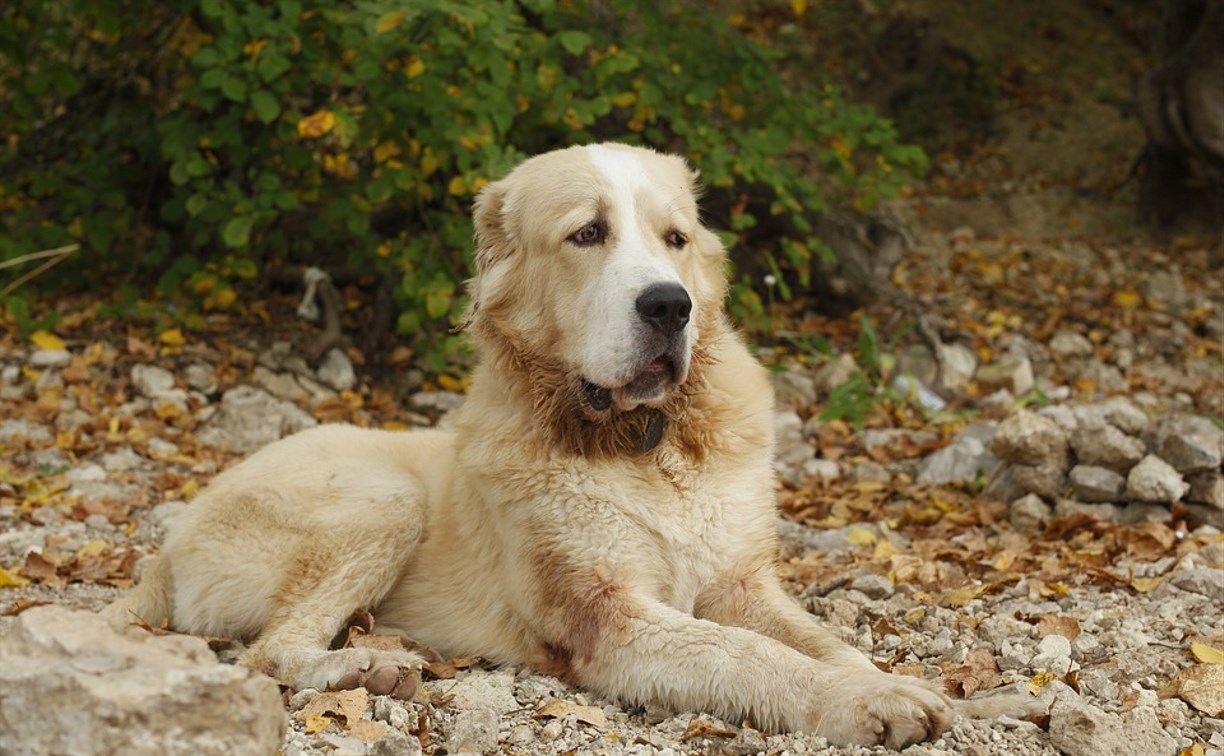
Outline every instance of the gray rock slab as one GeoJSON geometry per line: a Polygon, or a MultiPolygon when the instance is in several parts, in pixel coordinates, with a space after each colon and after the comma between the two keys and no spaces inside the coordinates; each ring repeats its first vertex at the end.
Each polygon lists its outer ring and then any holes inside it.
{"type": "Polygon", "coordinates": [[[278,686],[272,679],[237,666],[221,665],[203,640],[187,636],[156,636],[135,627],[115,630],[96,614],[43,605],[24,612],[0,649],[0,731],[5,732],[3,752],[16,755],[56,753],[87,754],[275,754],[288,724],[278,686]]]}
{"type": "Polygon", "coordinates": [[[1114,503],[1122,500],[1126,490],[1127,479],[1122,474],[1104,467],[1089,465],[1077,465],[1069,473],[1068,480],[1077,499],[1088,503],[1114,503]]]}
{"type": "Polygon", "coordinates": [[[219,409],[197,434],[197,439],[204,444],[244,453],[250,453],[273,441],[306,428],[318,425],[317,420],[293,403],[279,399],[260,389],[248,386],[240,386],[225,392],[219,409]]]}
{"type": "Polygon", "coordinates": [[[1108,423],[1094,426],[1084,424],[1081,417],[1081,424],[1070,436],[1071,445],[1080,464],[1104,467],[1122,472],[1127,471],[1144,457],[1146,450],[1145,444],[1140,440],[1128,435],[1114,425],[1108,423]]]}
{"type": "Polygon", "coordinates": [[[1169,504],[1179,501],[1189,490],[1190,486],[1183,479],[1180,473],[1165,461],[1154,455],[1147,455],[1132,468],[1128,474],[1126,496],[1136,501],[1169,504]]]}
{"type": "Polygon", "coordinates": [[[1064,432],[1055,421],[1027,410],[1020,410],[1000,422],[993,436],[991,447],[994,454],[1007,461],[1025,465],[1048,465],[1061,467],[1066,464],[1067,440],[1064,432]]]}

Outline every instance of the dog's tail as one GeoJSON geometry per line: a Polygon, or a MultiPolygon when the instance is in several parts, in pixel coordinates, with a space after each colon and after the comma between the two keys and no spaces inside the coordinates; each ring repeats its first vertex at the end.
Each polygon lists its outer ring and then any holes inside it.
{"type": "Polygon", "coordinates": [[[169,624],[173,578],[167,556],[156,556],[143,569],[139,583],[118,599],[99,612],[106,620],[117,626],[135,623],[143,623],[153,627],[162,627],[169,624]]]}

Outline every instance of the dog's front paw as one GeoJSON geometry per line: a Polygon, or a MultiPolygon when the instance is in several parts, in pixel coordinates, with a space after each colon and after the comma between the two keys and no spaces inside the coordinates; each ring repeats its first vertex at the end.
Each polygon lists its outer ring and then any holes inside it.
{"type": "Polygon", "coordinates": [[[955,715],[948,699],[927,682],[914,678],[877,672],[856,671],[838,681],[831,690],[825,691],[824,700],[812,714],[813,730],[836,745],[882,745],[899,750],[911,744],[935,738],[949,726],[955,715]]]}
{"type": "Polygon", "coordinates": [[[377,695],[388,695],[407,700],[414,696],[421,680],[419,669],[423,661],[417,654],[404,650],[353,647],[335,650],[294,649],[281,655],[275,664],[270,664],[255,654],[251,654],[242,661],[247,665],[274,675],[292,688],[345,689],[364,687],[371,693],[377,695]]]}

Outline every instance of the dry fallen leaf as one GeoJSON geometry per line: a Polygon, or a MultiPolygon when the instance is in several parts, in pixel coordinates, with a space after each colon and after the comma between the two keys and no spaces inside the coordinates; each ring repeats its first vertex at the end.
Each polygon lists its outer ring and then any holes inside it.
{"type": "Polygon", "coordinates": [[[598,707],[578,705],[562,699],[552,698],[537,709],[534,715],[535,718],[562,718],[573,715],[576,720],[602,729],[607,728],[609,724],[607,718],[598,707]]]}
{"type": "Polygon", "coordinates": [[[1178,697],[1194,708],[1212,717],[1218,717],[1224,713],[1224,664],[1209,663],[1195,665],[1182,669],[1160,692],[1161,698],[1178,697]]]}
{"type": "Polygon", "coordinates": [[[1077,638],[1082,632],[1078,622],[1075,618],[1050,614],[1042,616],[1038,621],[1036,627],[1039,638],[1044,638],[1050,635],[1059,635],[1071,640],[1077,638]]]}
{"type": "Polygon", "coordinates": [[[453,679],[458,669],[465,669],[479,663],[479,658],[459,658],[443,661],[432,662],[424,666],[424,670],[427,671],[436,678],[441,679],[453,679]]]}
{"type": "Polygon", "coordinates": [[[378,741],[391,731],[391,727],[382,722],[364,719],[362,719],[353,723],[348,729],[350,734],[362,741],[368,743],[378,741]]]}
{"type": "Polygon", "coordinates": [[[1224,664],[1224,650],[1220,649],[1199,641],[1193,641],[1190,646],[1190,650],[1193,656],[1200,662],[1215,664],[1224,664]]]}
{"type": "Polygon", "coordinates": [[[700,737],[733,737],[737,734],[736,730],[724,728],[719,726],[710,720],[702,718],[694,717],[690,721],[682,738],[685,741],[700,737]]]}
{"type": "Polygon", "coordinates": [[[991,650],[986,648],[979,648],[969,652],[963,665],[948,672],[944,678],[944,686],[955,698],[968,698],[978,691],[994,689],[1003,683],[999,668],[991,650]]]}
{"type": "Polygon", "coordinates": [[[295,714],[294,718],[307,723],[308,729],[312,723],[319,724],[316,718],[334,719],[346,729],[349,729],[358,722],[364,719],[369,697],[368,691],[362,687],[349,690],[345,690],[321,693],[295,714]]]}

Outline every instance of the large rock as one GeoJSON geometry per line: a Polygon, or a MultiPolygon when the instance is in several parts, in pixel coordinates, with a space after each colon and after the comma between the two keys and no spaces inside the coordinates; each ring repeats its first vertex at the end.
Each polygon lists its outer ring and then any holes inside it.
{"type": "Polygon", "coordinates": [[[1079,463],[1103,467],[1122,472],[1127,471],[1144,457],[1146,448],[1143,442],[1128,435],[1112,424],[1088,425],[1080,418],[1081,424],[1071,435],[1071,444],[1075,452],[1079,463]]]}
{"type": "Polygon", "coordinates": [[[1067,452],[1066,436],[1058,424],[1049,418],[1040,416],[1028,410],[1020,410],[1000,423],[992,439],[991,448],[996,455],[1010,462],[1026,465],[1046,465],[1062,467],[1066,464],[1067,452]]]}
{"type": "Polygon", "coordinates": [[[1031,361],[1025,356],[1010,356],[993,363],[980,366],[975,373],[974,380],[983,388],[989,390],[1006,390],[1015,396],[1022,396],[1034,387],[1034,373],[1031,361]]]}
{"type": "Polygon", "coordinates": [[[1189,478],[1190,490],[1186,497],[1188,501],[1208,505],[1219,510],[1224,510],[1224,474],[1214,471],[1193,474],[1189,478]]]}
{"type": "Polygon", "coordinates": [[[1205,472],[1219,468],[1224,457],[1224,432],[1207,418],[1188,415],[1169,417],[1162,422],[1157,432],[1156,453],[1181,473],[1205,472]]]}
{"type": "Polygon", "coordinates": [[[1020,490],[1047,498],[1055,498],[1061,494],[1066,483],[1066,471],[1061,465],[1047,464],[1038,465],[1014,465],[1009,468],[1009,472],[1011,479],[1020,490]]]}
{"type": "Polygon", "coordinates": [[[1121,716],[1106,712],[1081,700],[1077,696],[1065,695],[1056,700],[1051,708],[1049,731],[1051,745],[1068,756],[1100,756],[1104,754],[1150,754],[1154,756],[1165,754],[1172,756],[1176,751],[1176,743],[1162,728],[1152,707],[1138,707],[1121,716]]]}
{"type": "Polygon", "coordinates": [[[1174,468],[1155,455],[1147,455],[1130,470],[1127,479],[1127,497],[1137,501],[1170,504],[1177,502],[1189,491],[1190,486],[1174,468]]]}
{"type": "Polygon", "coordinates": [[[1002,463],[989,449],[990,440],[994,433],[995,425],[992,421],[968,426],[948,445],[927,457],[921,464],[917,478],[917,482],[936,484],[974,481],[980,476],[991,477],[1002,463]]]}
{"type": "Polygon", "coordinates": [[[210,754],[271,754],[278,751],[287,721],[276,682],[242,667],[221,665],[203,640],[185,635],[157,636],[133,626],[118,632],[96,614],[68,610],[54,605],[29,609],[18,618],[15,628],[0,646],[0,732],[4,732],[2,752],[15,755],[48,753],[150,755],[173,753],[210,754]]]}
{"type": "Polygon", "coordinates": [[[1121,501],[1126,489],[1127,477],[1107,468],[1088,465],[1076,465],[1070,472],[1068,478],[1075,496],[1080,501],[1090,503],[1112,503],[1121,501]]]}
{"type": "Polygon", "coordinates": [[[805,407],[816,402],[817,398],[817,386],[813,372],[805,366],[799,365],[790,365],[785,370],[769,373],[773,384],[777,406],[782,409],[792,408],[796,406],[805,407]]]}
{"type": "Polygon", "coordinates": [[[240,386],[225,392],[219,410],[197,434],[197,440],[206,445],[228,448],[236,452],[250,453],[275,440],[318,424],[316,419],[291,402],[278,399],[263,390],[248,386],[240,386]]]}

